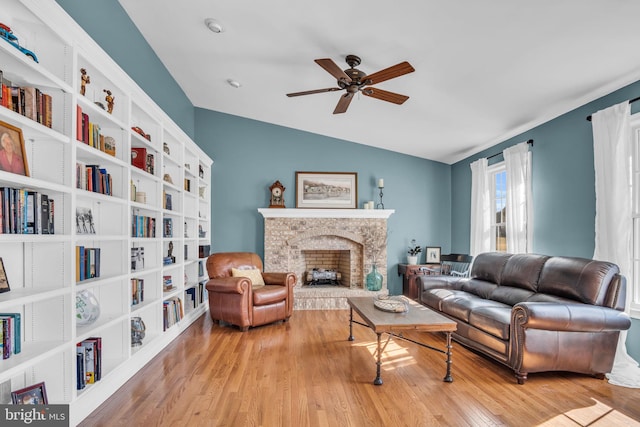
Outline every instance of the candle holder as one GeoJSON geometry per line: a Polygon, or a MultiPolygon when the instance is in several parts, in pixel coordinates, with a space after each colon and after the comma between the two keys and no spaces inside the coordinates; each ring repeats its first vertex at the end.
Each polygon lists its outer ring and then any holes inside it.
{"type": "Polygon", "coordinates": [[[379,203],[376,204],[376,209],[384,209],[383,198],[383,191],[384,187],[380,186],[381,187],[378,187],[380,191],[379,194],[380,199],[379,203]]]}

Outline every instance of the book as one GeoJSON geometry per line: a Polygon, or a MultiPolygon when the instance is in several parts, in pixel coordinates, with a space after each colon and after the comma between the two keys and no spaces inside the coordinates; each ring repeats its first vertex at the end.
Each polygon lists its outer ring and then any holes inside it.
{"type": "Polygon", "coordinates": [[[102,337],[90,337],[85,341],[94,343],[95,359],[95,364],[94,368],[95,376],[95,380],[97,381],[101,380],[102,374],[102,337]]]}
{"type": "Polygon", "coordinates": [[[21,315],[20,313],[0,313],[0,319],[8,318],[12,318],[12,327],[13,339],[12,344],[13,354],[20,354],[21,350],[21,315]]]}
{"type": "Polygon", "coordinates": [[[84,347],[79,342],[76,346],[76,384],[77,390],[83,390],[86,386],[85,360],[85,356],[84,347]]]}

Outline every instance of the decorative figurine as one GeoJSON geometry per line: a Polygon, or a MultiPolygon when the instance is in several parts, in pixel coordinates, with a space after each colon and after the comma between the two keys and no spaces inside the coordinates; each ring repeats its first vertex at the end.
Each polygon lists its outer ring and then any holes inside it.
{"type": "Polygon", "coordinates": [[[107,89],[103,89],[103,93],[104,91],[106,93],[105,100],[107,103],[107,113],[112,114],[113,109],[114,105],[114,101],[115,97],[113,96],[111,91],[107,89]]]}
{"type": "Polygon", "coordinates": [[[285,206],[284,199],[284,195],[283,195],[285,188],[278,180],[269,187],[271,196],[269,208],[284,208],[285,206]]]}
{"type": "Polygon", "coordinates": [[[170,155],[170,149],[167,143],[165,142],[163,142],[163,151],[168,155],[170,155]]]}
{"type": "Polygon", "coordinates": [[[80,70],[81,74],[81,81],[80,94],[84,96],[86,91],[86,85],[91,83],[90,82],[90,77],[87,73],[87,72],[85,68],[81,68],[80,70]]]}

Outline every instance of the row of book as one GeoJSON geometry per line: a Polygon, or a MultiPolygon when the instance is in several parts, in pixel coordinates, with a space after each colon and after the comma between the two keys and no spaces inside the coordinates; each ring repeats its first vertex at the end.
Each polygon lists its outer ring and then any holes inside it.
{"type": "Polygon", "coordinates": [[[136,167],[154,175],[155,171],[155,163],[154,154],[148,153],[146,148],[142,147],[131,147],[131,164],[136,167]]]}
{"type": "Polygon", "coordinates": [[[92,248],[81,246],[76,246],[76,282],[80,282],[92,278],[100,277],[100,262],[101,248],[92,248]]]}
{"type": "Polygon", "coordinates": [[[76,188],[98,193],[109,195],[112,195],[112,178],[106,168],[102,168],[98,165],[89,165],[79,161],[76,161],[76,188]]]}
{"type": "Polygon", "coordinates": [[[196,309],[199,305],[203,303],[204,299],[204,294],[205,282],[201,282],[194,286],[185,290],[185,307],[191,309],[196,309]]]}
{"type": "Polygon", "coordinates": [[[39,192],[23,189],[7,187],[0,187],[0,234],[54,234],[54,200],[46,195],[39,192]]]}
{"type": "Polygon", "coordinates": [[[163,191],[163,209],[170,210],[172,210],[172,195],[164,190],[163,191]]]}
{"type": "Polygon", "coordinates": [[[155,225],[156,219],[152,217],[149,217],[141,215],[136,215],[134,214],[132,218],[132,237],[148,237],[152,238],[156,237],[155,229],[155,225]]]}
{"type": "Polygon", "coordinates": [[[12,354],[17,354],[21,352],[21,313],[0,313],[0,351],[2,354],[2,359],[6,359],[10,358],[12,354]]]}
{"type": "Polygon", "coordinates": [[[51,96],[40,91],[40,89],[33,87],[25,87],[15,86],[8,80],[3,77],[3,73],[0,69],[0,80],[1,84],[0,97],[0,105],[31,119],[50,128],[52,127],[52,100],[51,96]]]}
{"type": "Polygon", "coordinates": [[[116,147],[115,138],[102,134],[99,124],[90,121],[88,114],[84,113],[81,107],[78,104],[77,109],[77,140],[106,153],[112,156],[116,156],[116,147]]]}
{"type": "Polygon", "coordinates": [[[132,305],[138,305],[144,301],[144,279],[132,278],[131,283],[132,305]]]}
{"type": "Polygon", "coordinates": [[[76,348],[77,390],[81,390],[85,388],[87,384],[92,384],[100,380],[102,375],[102,337],[91,337],[77,344],[76,348]]]}
{"type": "Polygon", "coordinates": [[[184,315],[182,300],[178,297],[173,297],[163,301],[163,330],[165,331],[182,319],[184,315]]]}

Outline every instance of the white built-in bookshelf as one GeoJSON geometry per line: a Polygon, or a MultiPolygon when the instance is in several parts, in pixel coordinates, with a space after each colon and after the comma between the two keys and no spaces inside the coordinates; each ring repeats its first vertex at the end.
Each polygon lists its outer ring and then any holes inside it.
{"type": "MultiPolygon", "coordinates": [[[[10,27],[22,46],[38,55],[37,63],[4,40],[0,40],[0,68],[3,80],[15,87],[34,88],[50,97],[51,128],[4,106],[0,107],[0,129],[19,129],[23,136],[29,176],[0,170],[0,188],[22,190],[40,204],[43,195],[54,201],[53,234],[19,234],[6,229],[0,236],[0,253],[11,291],[0,294],[0,313],[20,313],[22,321],[20,332],[21,352],[0,360],[0,403],[10,403],[10,392],[44,381],[50,404],[69,404],[72,426],[81,421],[207,309],[203,286],[205,267],[198,248],[211,244],[210,207],[211,160],[53,0],[3,0],[1,23],[10,27]],[[89,337],[102,338],[102,379],[78,390],[76,345],[89,337]],[[85,289],[91,292],[100,305],[100,317],[86,326],[76,318],[76,296],[85,289]],[[141,346],[131,346],[131,318],[140,317],[147,327],[141,346]],[[153,155],[153,163],[145,161],[142,168],[131,165],[132,148],[139,155],[153,155]],[[114,99],[113,111],[109,114],[104,89],[110,90],[114,99]],[[80,94],[82,67],[91,79],[80,94]],[[131,128],[140,128],[149,138],[131,128]],[[115,153],[106,152],[115,143],[115,153]]],[[[34,227],[42,231],[42,211],[35,210],[34,227]]]]}

